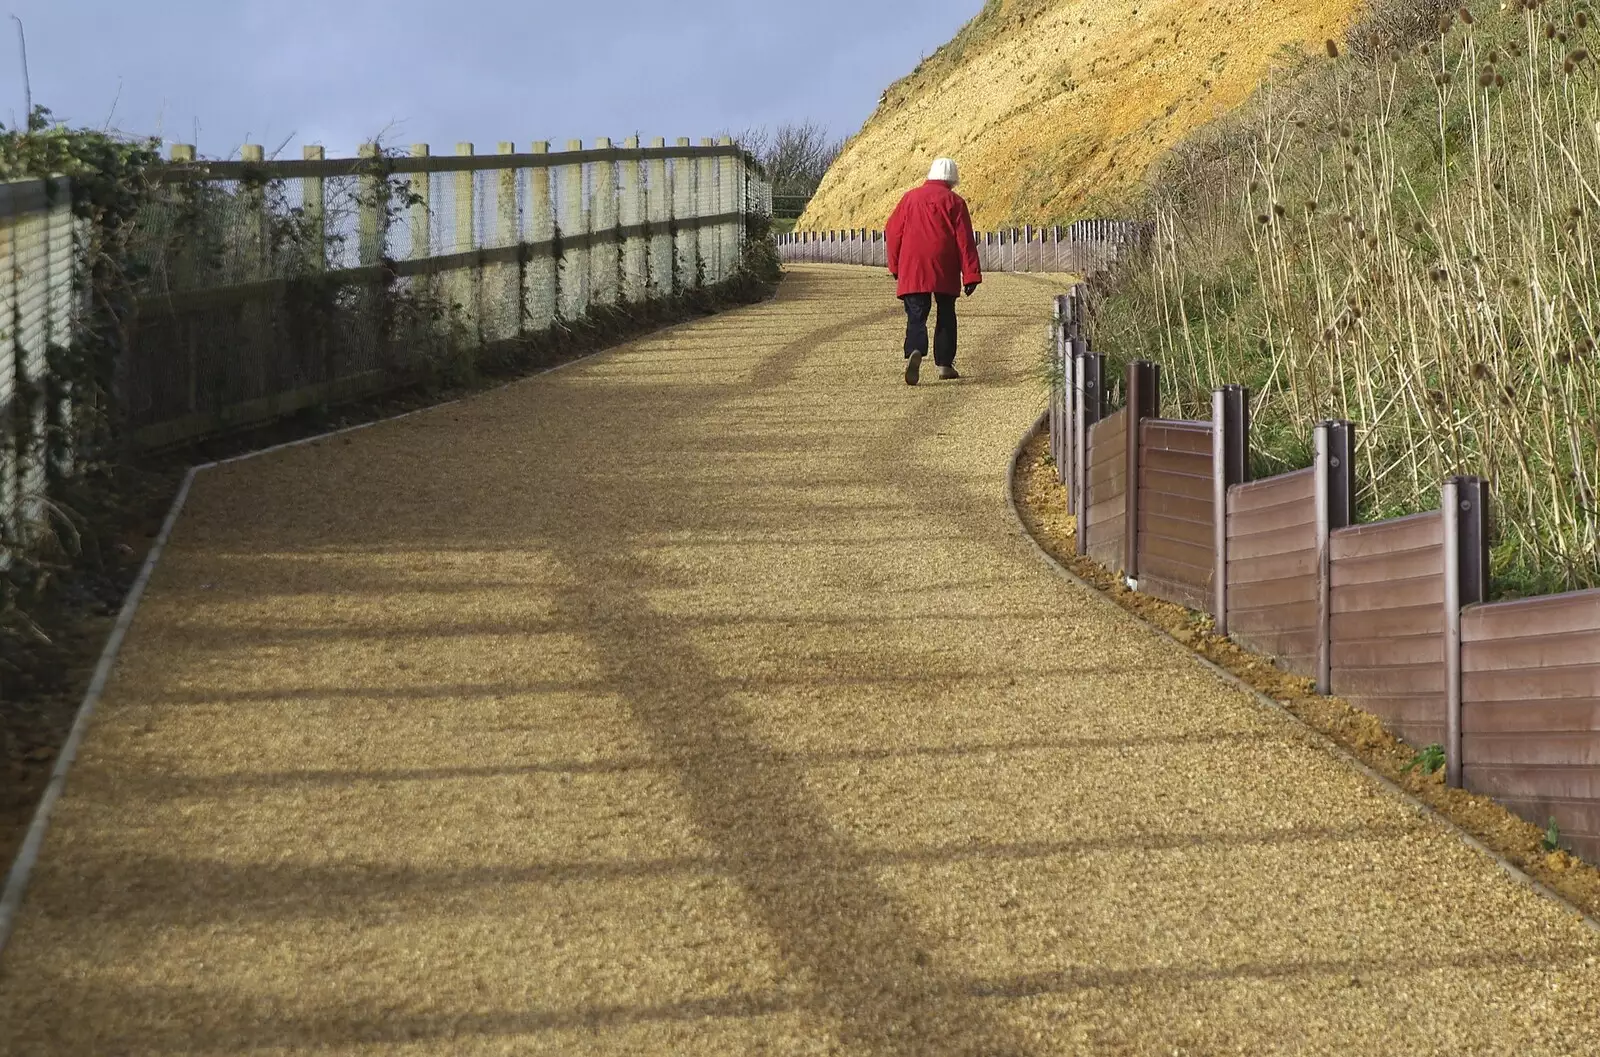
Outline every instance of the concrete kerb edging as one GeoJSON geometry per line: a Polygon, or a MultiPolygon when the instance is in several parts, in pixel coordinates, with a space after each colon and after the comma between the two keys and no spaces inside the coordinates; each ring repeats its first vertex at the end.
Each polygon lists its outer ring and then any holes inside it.
{"type": "MultiPolygon", "coordinates": [[[[181,514],[194,481],[200,472],[325,440],[429,412],[440,411],[520,383],[570,367],[623,346],[610,346],[458,399],[276,445],[224,459],[198,464],[188,469],[173,502],[113,626],[22,843],[8,871],[0,898],[0,953],[7,944],[41,848],[54,807],[62,793],[69,770],[76,757],[145,590],[181,514]]],[[[629,342],[670,332],[698,321],[689,320],[652,331],[629,342]]]]}
{"type": "Polygon", "coordinates": [[[1006,474],[1007,505],[1019,534],[1028,542],[1034,552],[1056,575],[1088,592],[1097,602],[1133,619],[1136,624],[1179,647],[1187,656],[1232,687],[1242,691],[1289,722],[1312,744],[1366,776],[1391,796],[1402,801],[1424,816],[1432,818],[1470,847],[1492,860],[1511,878],[1581,919],[1590,930],[1600,935],[1600,923],[1556,890],[1548,887],[1467,832],[1461,826],[1369,766],[1288,709],[1284,705],[1197,652],[1160,627],[1144,620],[1074,573],[1047,552],[1027,527],[1016,500],[1016,476],[1026,447],[1048,420],[1048,409],[1035,420],[1015,446],[1006,474]]]}

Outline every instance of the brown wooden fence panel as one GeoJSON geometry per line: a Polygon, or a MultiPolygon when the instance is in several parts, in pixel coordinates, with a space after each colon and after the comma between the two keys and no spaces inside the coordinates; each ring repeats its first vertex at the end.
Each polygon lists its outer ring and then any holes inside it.
{"type": "Polygon", "coordinates": [[[1555,817],[1563,845],[1592,861],[1600,860],[1600,589],[1470,607],[1462,615],[1462,749],[1464,786],[1492,796],[1522,817],[1541,826],[1555,817]]]}
{"type": "Polygon", "coordinates": [[[1331,691],[1379,717],[1405,741],[1417,746],[1445,742],[1444,583],[1443,523],[1438,511],[1334,530],[1330,536],[1331,618],[1331,691]]]}
{"type": "Polygon", "coordinates": [[[1088,499],[1086,505],[1087,550],[1089,555],[1113,571],[1124,568],[1127,474],[1126,408],[1094,424],[1088,431],[1088,499]]]}
{"type": "Polygon", "coordinates": [[[1228,496],[1228,624],[1230,636],[1244,646],[1270,656],[1285,670],[1305,676],[1315,675],[1319,631],[1318,608],[1319,565],[1315,527],[1315,470],[1309,469],[1231,487],[1228,496]]]}
{"type": "Polygon", "coordinates": [[[1212,432],[1211,423],[1150,419],[1141,421],[1141,450],[1139,462],[1138,543],[1138,580],[1141,591],[1208,613],[1215,607],[1212,581],[1215,563],[1212,432]]]}

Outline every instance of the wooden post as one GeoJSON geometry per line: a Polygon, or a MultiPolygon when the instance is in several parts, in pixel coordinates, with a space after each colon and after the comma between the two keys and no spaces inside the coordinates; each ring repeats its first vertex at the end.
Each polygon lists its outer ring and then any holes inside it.
{"type": "Polygon", "coordinates": [[[1090,502],[1088,480],[1089,432],[1104,415],[1103,355],[1088,351],[1086,346],[1072,357],[1076,368],[1073,388],[1075,404],[1073,415],[1073,508],[1077,516],[1076,555],[1087,554],[1088,513],[1090,502]]]}
{"type": "MultiPolygon", "coordinates": [[[[588,253],[585,246],[586,232],[584,204],[584,172],[581,162],[561,166],[560,232],[562,241],[562,255],[560,263],[560,315],[564,320],[574,321],[582,318],[587,312],[590,275],[588,253]]],[[[583,150],[582,140],[569,140],[567,150],[574,152],[583,150]]]]}
{"type": "MultiPolygon", "coordinates": [[[[188,412],[193,413],[199,410],[199,356],[197,327],[191,322],[181,320],[178,324],[185,349],[185,370],[188,412]]],[[[175,290],[193,289],[197,282],[195,252],[180,240],[169,252],[170,287],[175,290]]],[[[14,452],[3,455],[6,478],[0,486],[7,489],[7,494],[0,501],[4,506],[4,517],[11,519],[8,524],[13,533],[19,531],[16,485],[18,468],[13,461],[14,452]]],[[[195,146],[185,144],[173,144],[170,149],[170,162],[175,163],[194,163],[196,155],[195,146]]],[[[7,244],[4,273],[0,282],[9,293],[15,269],[10,262],[14,250],[7,244]]],[[[180,184],[167,188],[168,193],[184,194],[189,185],[180,184]]],[[[14,369],[14,342],[7,342],[12,351],[6,354],[14,369]]],[[[12,308],[1,305],[8,319],[12,308]]]]}
{"type": "MultiPolygon", "coordinates": [[[[478,248],[476,201],[476,170],[456,172],[454,183],[454,228],[453,251],[458,254],[473,254],[478,248]]],[[[479,303],[480,293],[481,265],[474,260],[453,270],[446,282],[449,302],[460,307],[463,321],[474,341],[479,340],[481,315],[479,303]]],[[[475,155],[474,145],[468,141],[456,144],[456,155],[465,157],[475,155]]]]}
{"type": "MultiPolygon", "coordinates": [[[[673,288],[679,293],[696,287],[699,255],[697,231],[684,223],[698,216],[699,195],[697,186],[699,169],[694,159],[685,153],[674,158],[672,178],[674,201],[674,217],[677,224],[675,239],[676,267],[673,288]]],[[[688,148],[691,140],[681,136],[675,143],[680,148],[688,148]]]]}
{"type": "Polygon", "coordinates": [[[1354,426],[1348,421],[1330,421],[1317,424],[1314,433],[1315,468],[1315,536],[1318,566],[1318,635],[1316,669],[1316,687],[1319,693],[1331,693],[1331,531],[1354,523],[1354,426]]]}
{"type": "MultiPolygon", "coordinates": [[[[528,316],[527,327],[533,331],[540,331],[549,327],[556,317],[558,306],[558,259],[552,247],[532,252],[525,263],[523,273],[524,291],[523,298],[528,316]]],[[[526,241],[532,244],[548,244],[554,239],[556,228],[552,197],[552,168],[547,165],[530,169],[526,217],[526,241]]],[[[546,140],[531,143],[530,154],[549,155],[549,144],[546,140]]]]}
{"type": "MultiPolygon", "coordinates": [[[[645,238],[637,229],[646,222],[645,186],[642,179],[641,158],[635,154],[620,160],[620,193],[619,226],[624,229],[631,229],[622,242],[622,297],[628,303],[638,303],[644,301],[647,295],[648,266],[647,261],[648,247],[645,238]]],[[[635,135],[624,140],[624,149],[631,152],[640,150],[640,139],[635,135]]]]}
{"type": "MultiPolygon", "coordinates": [[[[301,207],[305,225],[306,245],[300,248],[304,263],[310,271],[318,273],[325,271],[327,266],[326,201],[325,182],[322,177],[306,177],[301,180],[301,207]]],[[[331,381],[337,372],[332,355],[333,347],[329,335],[319,328],[314,339],[316,350],[316,361],[321,371],[321,381],[331,381]]],[[[309,161],[321,161],[325,159],[325,150],[321,145],[302,146],[302,159],[309,161]]]]}
{"type": "MultiPolygon", "coordinates": [[[[375,265],[383,259],[387,217],[387,187],[385,178],[375,173],[369,173],[360,179],[358,231],[359,247],[359,264],[363,266],[375,265]]],[[[376,143],[366,143],[358,147],[358,156],[376,164],[379,155],[376,143]]]]}
{"type": "Polygon", "coordinates": [[[49,189],[53,181],[33,180],[6,189],[13,206],[0,244],[5,248],[7,270],[4,280],[7,290],[4,345],[9,347],[14,371],[5,448],[8,462],[14,451],[17,467],[17,486],[11,497],[16,504],[16,533],[25,542],[35,542],[47,526],[45,495],[47,484],[47,362],[49,330],[47,315],[37,310],[48,303],[52,276],[48,268],[49,189]]]}
{"type": "Polygon", "coordinates": [[[1159,416],[1159,365],[1148,361],[1132,361],[1127,368],[1127,466],[1124,571],[1130,587],[1137,589],[1138,572],[1139,494],[1142,430],[1142,420],[1159,416]]]}
{"type": "MultiPolygon", "coordinates": [[[[409,212],[409,219],[411,246],[410,259],[426,259],[432,255],[431,225],[432,206],[431,185],[431,174],[426,172],[413,173],[410,179],[413,202],[409,212]]],[[[420,143],[411,145],[410,153],[413,158],[426,158],[430,156],[429,144],[420,143]]]]}
{"type": "MultiPolygon", "coordinates": [[[[16,235],[21,219],[13,195],[27,187],[36,187],[43,198],[43,182],[19,182],[6,189],[4,212],[0,216],[0,318],[11,320],[17,319],[18,283],[25,277],[18,260],[16,235]]],[[[8,430],[0,449],[0,531],[12,539],[21,534],[20,479],[23,469],[14,439],[8,430]]],[[[0,342],[0,406],[15,406],[19,385],[27,376],[18,360],[19,348],[15,333],[0,342]]],[[[189,376],[191,394],[194,388],[192,363],[189,376]]],[[[179,160],[176,146],[173,150],[173,160],[179,160]]]]}
{"type": "MultiPolygon", "coordinates": [[[[520,261],[479,265],[485,292],[482,298],[484,309],[483,329],[485,340],[496,341],[514,339],[523,333],[522,275],[520,261]]],[[[516,247],[520,241],[520,218],[518,198],[519,169],[514,168],[499,169],[495,183],[495,219],[494,248],[516,247]]],[[[511,155],[517,153],[514,142],[500,141],[497,145],[497,155],[511,155]]]]}
{"type": "MultiPolygon", "coordinates": [[[[591,197],[590,230],[594,240],[590,247],[591,304],[612,305],[617,302],[620,282],[620,247],[617,241],[618,199],[616,163],[608,158],[594,162],[592,166],[593,178],[591,197]]],[[[613,149],[612,140],[603,136],[595,141],[595,150],[608,151],[613,149]]]]}
{"type": "Polygon", "coordinates": [[[1488,529],[1489,490],[1487,482],[1480,477],[1459,476],[1448,479],[1442,489],[1442,506],[1444,553],[1444,638],[1446,689],[1446,781],[1450,787],[1461,788],[1463,771],[1461,725],[1462,688],[1461,615],[1465,606],[1487,601],[1489,582],[1488,529]]]}
{"type": "MultiPolygon", "coordinates": [[[[239,193],[240,211],[239,232],[229,249],[237,253],[232,281],[247,283],[267,278],[271,275],[270,252],[266,237],[266,214],[265,177],[259,172],[241,182],[239,193]]],[[[239,318],[241,324],[240,345],[246,350],[244,358],[253,363],[255,391],[249,396],[266,397],[273,389],[275,344],[272,340],[272,308],[275,297],[254,295],[242,304],[239,318]]],[[[258,144],[245,144],[240,149],[241,161],[248,164],[264,164],[264,148],[258,144]]]]}
{"type": "MultiPolygon", "coordinates": [[[[664,157],[654,157],[647,164],[646,213],[651,232],[648,268],[647,293],[650,298],[663,298],[672,295],[673,247],[670,228],[673,208],[673,196],[667,162],[664,157]]],[[[653,149],[665,148],[665,138],[657,137],[650,142],[653,149]]]]}
{"type": "MultiPolygon", "coordinates": [[[[306,177],[301,180],[302,208],[309,245],[304,248],[305,264],[313,271],[323,271],[326,266],[326,213],[325,182],[322,177],[306,177]]],[[[325,153],[323,146],[302,146],[302,159],[309,161],[324,161],[325,153]]]]}
{"type": "MultiPolygon", "coordinates": [[[[241,184],[240,194],[242,219],[240,239],[247,261],[247,269],[240,279],[249,281],[266,277],[269,249],[265,240],[265,178],[259,175],[241,184]]],[[[259,164],[264,164],[264,148],[258,144],[245,144],[240,149],[241,162],[259,164]]]]}
{"type": "Polygon", "coordinates": [[[1229,489],[1248,480],[1249,392],[1244,386],[1227,385],[1214,390],[1212,412],[1213,436],[1214,604],[1214,621],[1217,634],[1227,635],[1228,591],[1228,503],[1229,489]]]}
{"type": "MultiPolygon", "coordinates": [[[[720,244],[715,228],[703,224],[696,229],[701,281],[702,285],[714,285],[721,280],[720,244]]],[[[701,155],[697,163],[698,217],[709,218],[715,216],[718,210],[715,159],[708,155],[701,155]]],[[[714,146],[712,138],[704,138],[699,141],[702,149],[714,146]]]]}
{"type": "Polygon", "coordinates": [[[717,161],[718,171],[718,213],[723,214],[739,214],[740,220],[730,219],[719,225],[719,255],[722,280],[731,279],[738,265],[740,244],[740,229],[743,223],[742,211],[739,207],[739,189],[742,183],[739,163],[733,152],[733,142],[730,136],[721,136],[716,143],[727,150],[717,161]]]}
{"type": "MultiPolygon", "coordinates": [[[[73,341],[74,309],[79,299],[77,267],[78,256],[75,235],[79,223],[70,210],[71,184],[65,177],[46,181],[46,188],[54,191],[57,197],[49,203],[44,216],[46,294],[47,298],[45,336],[46,346],[66,347],[73,341]]],[[[47,428],[56,432],[55,442],[46,444],[44,454],[48,459],[47,482],[51,471],[60,479],[72,476],[77,468],[75,458],[79,448],[74,419],[73,381],[58,373],[54,377],[49,400],[42,393],[47,428]]]]}
{"type": "MultiPolygon", "coordinates": [[[[496,189],[496,247],[515,246],[520,240],[520,221],[518,201],[518,177],[520,170],[513,168],[499,170],[496,189]]],[[[501,140],[497,145],[497,153],[501,155],[512,155],[516,153],[515,143],[501,140]]]]}
{"type": "MultiPolygon", "coordinates": [[[[467,170],[456,173],[454,182],[455,234],[453,249],[456,253],[472,252],[477,248],[475,170],[467,170]]],[[[457,156],[472,156],[476,152],[473,143],[462,142],[457,144],[455,149],[457,156]]]]}

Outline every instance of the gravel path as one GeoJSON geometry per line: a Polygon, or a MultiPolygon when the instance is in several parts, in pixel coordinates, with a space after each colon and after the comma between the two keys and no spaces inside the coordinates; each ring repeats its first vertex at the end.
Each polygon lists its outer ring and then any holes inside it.
{"type": "Polygon", "coordinates": [[[963,307],[963,382],[900,383],[898,306],[880,273],[796,268],[777,301],[682,327],[456,406],[201,474],[53,823],[17,932],[0,962],[0,1051],[9,1054],[870,1054],[875,1055],[1600,1053],[1600,939],[1428,820],[1303,740],[1296,730],[1141,625],[1048,573],[1012,525],[1003,486],[1009,451],[1043,402],[1035,375],[1053,283],[1041,276],[997,276],[963,307]]]}

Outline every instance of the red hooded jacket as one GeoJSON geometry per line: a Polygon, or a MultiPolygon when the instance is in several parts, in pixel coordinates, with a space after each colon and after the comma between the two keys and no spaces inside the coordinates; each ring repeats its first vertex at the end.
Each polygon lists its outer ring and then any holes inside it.
{"type": "Polygon", "coordinates": [[[888,271],[897,278],[897,296],[915,293],[959,294],[965,283],[979,283],[983,279],[967,203],[943,181],[930,180],[905,194],[889,219],[885,231],[888,271]]]}

